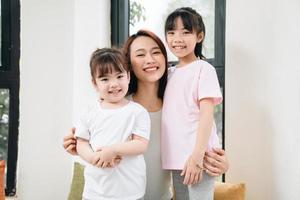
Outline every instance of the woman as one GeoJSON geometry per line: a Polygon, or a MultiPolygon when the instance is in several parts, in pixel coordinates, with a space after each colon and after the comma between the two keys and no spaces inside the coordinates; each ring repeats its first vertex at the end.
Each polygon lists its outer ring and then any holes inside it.
{"type": "MultiPolygon", "coordinates": [[[[167,81],[167,55],[166,50],[161,40],[152,32],[144,30],[141,30],[131,36],[130,36],[124,46],[124,52],[129,65],[131,68],[131,80],[129,86],[129,94],[128,98],[144,106],[149,112],[151,120],[151,137],[148,149],[145,155],[145,159],[147,167],[147,187],[145,196],[145,200],[152,199],[170,200],[172,197],[170,172],[161,169],[160,148],[160,130],[161,110],[163,102],[163,96],[167,81]]],[[[225,153],[222,149],[214,149],[214,151],[206,154],[204,163],[204,167],[209,175],[214,176],[219,176],[228,170],[228,162],[225,153]]],[[[76,141],[73,136],[75,129],[73,128],[70,134],[64,137],[64,147],[69,154],[77,155],[76,146],[76,141]]]]}

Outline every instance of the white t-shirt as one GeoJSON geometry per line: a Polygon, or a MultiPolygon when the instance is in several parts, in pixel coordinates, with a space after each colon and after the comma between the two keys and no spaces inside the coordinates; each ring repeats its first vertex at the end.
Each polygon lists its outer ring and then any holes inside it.
{"type": "MultiPolygon", "coordinates": [[[[140,105],[134,102],[130,101],[127,105],[117,109],[103,109],[98,101],[93,107],[92,105],[81,118],[79,122],[76,126],[76,136],[88,140],[93,150],[95,150],[100,147],[127,141],[133,133],[134,134],[149,140],[150,134],[150,120],[148,112],[140,105]]],[[[115,200],[135,200],[144,197],[146,185],[146,168],[143,155],[139,155],[137,156],[124,156],[120,164],[113,168],[97,168],[90,164],[86,165],[84,174],[85,182],[83,197],[88,199],[115,200]]]]}

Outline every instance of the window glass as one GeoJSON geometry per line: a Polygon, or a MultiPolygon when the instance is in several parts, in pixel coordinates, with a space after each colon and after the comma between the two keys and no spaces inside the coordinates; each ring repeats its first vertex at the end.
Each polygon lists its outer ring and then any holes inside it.
{"type": "Polygon", "coordinates": [[[1,71],[2,61],[2,10],[1,12],[2,8],[1,3],[0,4],[0,69],[1,71]]]}
{"type": "MultiPolygon", "coordinates": [[[[215,110],[214,117],[217,129],[217,133],[219,140],[220,144],[223,144],[223,137],[222,139],[223,131],[223,119],[222,121],[223,117],[223,103],[220,104],[216,106],[215,105],[215,110]]],[[[223,92],[223,88],[221,88],[222,94],[223,92]]]]}
{"type": "Polygon", "coordinates": [[[1,76],[0,85],[0,159],[4,159],[7,163],[5,171],[5,190],[6,196],[14,196],[16,192],[16,168],[17,164],[18,142],[17,144],[19,121],[19,67],[20,45],[20,0],[10,0],[8,1],[2,0],[0,7],[0,38],[1,43],[0,48],[0,78],[1,76]]]}
{"type": "MultiPolygon", "coordinates": [[[[214,58],[214,36],[215,30],[214,26],[215,22],[215,1],[213,0],[154,0],[130,0],[130,20],[129,33],[130,35],[137,32],[140,29],[147,29],[152,31],[157,34],[160,38],[165,44],[164,27],[165,20],[168,15],[177,8],[182,7],[191,7],[195,9],[203,18],[206,28],[206,34],[204,42],[204,55],[207,59],[214,58]]],[[[177,61],[176,57],[168,50],[169,61],[177,61]]]]}
{"type": "Polygon", "coordinates": [[[8,131],[9,113],[9,90],[7,89],[0,89],[0,160],[4,159],[5,160],[7,161],[7,156],[8,138],[8,131]]]}
{"type": "MultiPolygon", "coordinates": [[[[206,28],[206,34],[204,42],[204,56],[208,59],[214,58],[214,54],[215,50],[214,46],[215,30],[215,0],[167,0],[163,1],[159,0],[130,0],[129,32],[130,35],[136,33],[140,29],[147,29],[152,31],[157,34],[167,47],[165,40],[164,31],[164,25],[166,17],[173,11],[177,8],[182,7],[191,7],[195,9],[203,18],[206,28]]],[[[217,133],[221,144],[223,143],[222,139],[223,129],[223,125],[222,121],[223,115],[223,103],[215,107],[215,113],[214,115],[218,132],[217,133]]],[[[167,48],[168,52],[169,61],[176,61],[176,58],[167,48]]],[[[223,87],[222,90],[223,93],[223,87]]]]}

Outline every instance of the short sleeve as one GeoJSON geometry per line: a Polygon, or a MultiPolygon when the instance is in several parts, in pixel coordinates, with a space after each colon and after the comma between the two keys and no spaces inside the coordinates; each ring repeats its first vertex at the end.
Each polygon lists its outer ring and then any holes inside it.
{"type": "Polygon", "coordinates": [[[135,120],[135,121],[132,132],[134,134],[144,138],[148,140],[149,140],[150,136],[150,123],[151,125],[149,114],[145,109],[141,109],[137,114],[135,120]]]}
{"type": "Polygon", "coordinates": [[[75,132],[75,136],[80,138],[88,140],[90,139],[90,135],[88,127],[88,117],[87,119],[88,114],[86,113],[82,115],[75,125],[76,130],[75,132]]]}
{"type": "Polygon", "coordinates": [[[198,92],[198,100],[200,100],[206,98],[213,98],[214,104],[216,105],[221,103],[222,101],[222,95],[219,84],[216,71],[214,67],[210,65],[204,65],[202,69],[201,70],[199,77],[198,92]]]}

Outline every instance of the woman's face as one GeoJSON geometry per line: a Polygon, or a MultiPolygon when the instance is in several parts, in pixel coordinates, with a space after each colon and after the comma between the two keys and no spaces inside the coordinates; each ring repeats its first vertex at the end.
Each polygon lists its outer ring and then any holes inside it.
{"type": "Polygon", "coordinates": [[[131,61],[132,69],[138,80],[138,81],[149,82],[158,82],[159,80],[163,75],[166,69],[165,62],[165,58],[161,50],[158,45],[152,38],[145,36],[140,36],[133,41],[130,48],[130,57],[131,61]]]}

